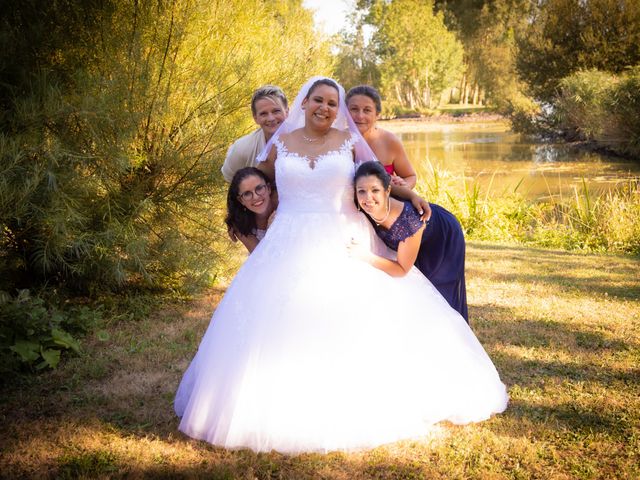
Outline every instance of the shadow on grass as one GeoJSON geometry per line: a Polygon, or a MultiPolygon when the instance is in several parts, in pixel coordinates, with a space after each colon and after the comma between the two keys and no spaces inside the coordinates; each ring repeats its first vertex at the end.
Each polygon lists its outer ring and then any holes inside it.
{"type": "Polygon", "coordinates": [[[544,319],[534,320],[517,320],[517,313],[514,309],[490,305],[473,306],[471,310],[473,318],[478,318],[476,329],[479,339],[492,358],[502,377],[507,383],[525,386],[537,386],[549,379],[597,382],[607,387],[618,381],[627,383],[640,382],[640,369],[636,368],[630,370],[616,369],[599,364],[559,361],[553,358],[553,353],[560,353],[571,358],[595,355],[600,358],[640,349],[640,345],[630,339],[614,338],[605,331],[596,331],[579,325],[544,319]],[[549,359],[528,359],[503,351],[504,346],[522,347],[524,351],[531,349],[543,349],[543,354],[549,359]]]}
{"type": "Polygon", "coordinates": [[[547,428],[568,432],[572,435],[577,437],[599,433],[625,441],[633,435],[633,427],[629,424],[624,415],[618,415],[614,412],[606,411],[602,408],[587,409],[575,403],[565,403],[550,405],[542,405],[524,401],[520,399],[512,399],[507,410],[501,415],[518,420],[527,420],[532,423],[539,425],[544,423],[547,428]]]}
{"type": "Polygon", "coordinates": [[[511,262],[515,266],[524,264],[530,272],[524,272],[519,268],[509,269],[493,269],[489,275],[485,269],[474,267],[472,260],[467,270],[467,277],[487,278],[506,283],[528,283],[547,284],[549,288],[588,294],[592,297],[601,297],[608,295],[625,299],[640,300],[640,262],[631,257],[610,255],[606,260],[607,265],[603,267],[602,256],[522,247],[469,243],[469,257],[473,258],[473,250],[482,251],[485,256],[487,251],[494,251],[500,256],[494,260],[502,263],[511,262]]]}

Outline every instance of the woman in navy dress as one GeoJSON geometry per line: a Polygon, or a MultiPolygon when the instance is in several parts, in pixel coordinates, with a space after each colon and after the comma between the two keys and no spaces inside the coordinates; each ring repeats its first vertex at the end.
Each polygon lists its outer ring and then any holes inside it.
{"type": "Polygon", "coordinates": [[[391,177],[379,162],[365,162],[357,170],[354,179],[357,203],[373,223],[377,234],[387,246],[397,252],[397,260],[392,260],[375,255],[355,245],[349,246],[352,253],[393,276],[405,276],[414,264],[431,282],[453,308],[458,311],[468,323],[468,314],[464,273],[465,259],[465,239],[460,224],[454,215],[439,205],[431,204],[431,216],[427,222],[422,222],[418,213],[410,203],[390,197],[391,177]]]}

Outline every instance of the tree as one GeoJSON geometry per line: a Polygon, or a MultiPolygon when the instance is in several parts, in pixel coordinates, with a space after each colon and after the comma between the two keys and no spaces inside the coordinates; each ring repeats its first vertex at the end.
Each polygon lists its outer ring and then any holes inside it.
{"type": "Polygon", "coordinates": [[[617,73],[640,63],[640,1],[604,0],[544,0],[533,14],[528,26],[519,38],[519,53],[517,67],[522,77],[531,87],[536,95],[543,100],[549,100],[555,95],[558,81],[576,71],[593,68],[608,72],[617,73]]]}
{"type": "Polygon", "coordinates": [[[398,102],[412,109],[429,107],[444,89],[452,84],[461,75],[463,50],[462,46],[453,33],[446,29],[443,13],[434,14],[432,2],[413,0],[393,0],[389,2],[379,1],[373,5],[369,19],[376,29],[372,39],[373,45],[380,60],[381,82],[383,92],[388,96],[395,97],[398,102]]]}
{"type": "Polygon", "coordinates": [[[330,65],[328,46],[314,35],[311,13],[297,0],[266,2],[260,0],[112,2],[104,0],[45,2],[11,2],[0,14],[0,68],[4,78],[0,85],[0,100],[5,107],[0,134],[0,252],[1,290],[46,283],[53,285],[64,283],[87,292],[136,284],[175,288],[211,278],[220,259],[216,245],[224,232],[220,229],[224,190],[218,171],[229,143],[250,127],[249,100],[252,90],[263,83],[275,83],[292,92],[311,74],[328,73],[330,65]]]}
{"type": "Polygon", "coordinates": [[[336,78],[347,88],[362,84],[374,85],[379,88],[380,78],[380,72],[377,65],[377,59],[375,53],[371,47],[367,44],[364,33],[365,25],[366,11],[358,9],[352,13],[351,23],[354,29],[354,32],[346,31],[342,32],[341,39],[336,57],[336,78]]]}
{"type": "Polygon", "coordinates": [[[516,60],[518,53],[516,38],[527,18],[531,7],[531,2],[527,0],[464,0],[453,2],[438,0],[435,6],[444,13],[446,22],[449,26],[457,31],[465,47],[465,74],[462,79],[461,90],[461,103],[469,96],[471,91],[470,86],[474,86],[473,91],[482,90],[486,99],[504,111],[513,99],[522,95],[525,86],[520,82],[516,66],[516,60]]]}
{"type": "Polygon", "coordinates": [[[516,41],[516,36],[524,20],[527,9],[527,4],[517,0],[498,0],[490,4],[486,3],[477,16],[477,24],[472,34],[467,37],[467,57],[471,75],[483,88],[487,97],[492,104],[503,110],[508,109],[509,104],[524,91],[525,87],[519,79],[516,64],[518,52],[516,41]]]}

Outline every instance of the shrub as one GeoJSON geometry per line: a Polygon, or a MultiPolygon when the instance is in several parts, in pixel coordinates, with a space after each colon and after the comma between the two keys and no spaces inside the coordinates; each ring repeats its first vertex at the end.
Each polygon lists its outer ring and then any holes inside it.
{"type": "Polygon", "coordinates": [[[80,344],[77,337],[95,325],[101,316],[100,311],[84,306],[68,308],[64,310],[53,306],[53,299],[46,299],[41,296],[33,296],[29,290],[20,290],[16,296],[12,297],[5,292],[0,292],[0,373],[6,373],[23,369],[38,370],[57,367],[63,353],[80,353],[80,344]]]}
{"type": "Polygon", "coordinates": [[[560,93],[555,102],[555,108],[560,127],[567,138],[571,140],[585,140],[592,141],[612,151],[623,155],[640,156],[640,82],[640,67],[636,67],[619,76],[595,70],[577,72],[563,79],[560,83],[560,93]]]}
{"type": "Polygon", "coordinates": [[[541,110],[540,105],[531,98],[519,93],[506,100],[506,112],[510,119],[514,130],[523,133],[536,133],[540,130],[541,110]]]}
{"type": "Polygon", "coordinates": [[[577,72],[561,80],[559,85],[560,91],[556,104],[559,125],[570,139],[592,140],[602,136],[605,128],[608,111],[609,96],[615,80],[613,75],[596,70],[586,70],[577,72]]]}
{"type": "Polygon", "coordinates": [[[609,124],[612,131],[612,135],[620,145],[621,152],[638,157],[640,156],[640,65],[630,70],[627,74],[623,75],[613,90],[610,101],[610,110],[614,120],[609,124]]]}

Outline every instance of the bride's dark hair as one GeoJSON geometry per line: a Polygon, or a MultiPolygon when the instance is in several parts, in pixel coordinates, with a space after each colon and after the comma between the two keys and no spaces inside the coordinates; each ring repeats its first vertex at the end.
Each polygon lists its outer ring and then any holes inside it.
{"type": "Polygon", "coordinates": [[[270,186],[270,182],[264,173],[260,170],[254,167],[247,167],[239,170],[235,173],[229,187],[227,198],[227,214],[225,220],[227,226],[246,236],[253,233],[256,228],[256,223],[255,214],[242,205],[238,198],[240,193],[239,188],[240,183],[245,179],[251,176],[257,176],[263,180],[266,185],[270,186]]]}
{"type": "Polygon", "coordinates": [[[329,86],[335,89],[339,94],[340,90],[338,86],[333,80],[326,78],[322,78],[317,80],[309,87],[309,88],[304,98],[309,100],[309,98],[312,93],[318,86],[323,85],[329,86]]]}

